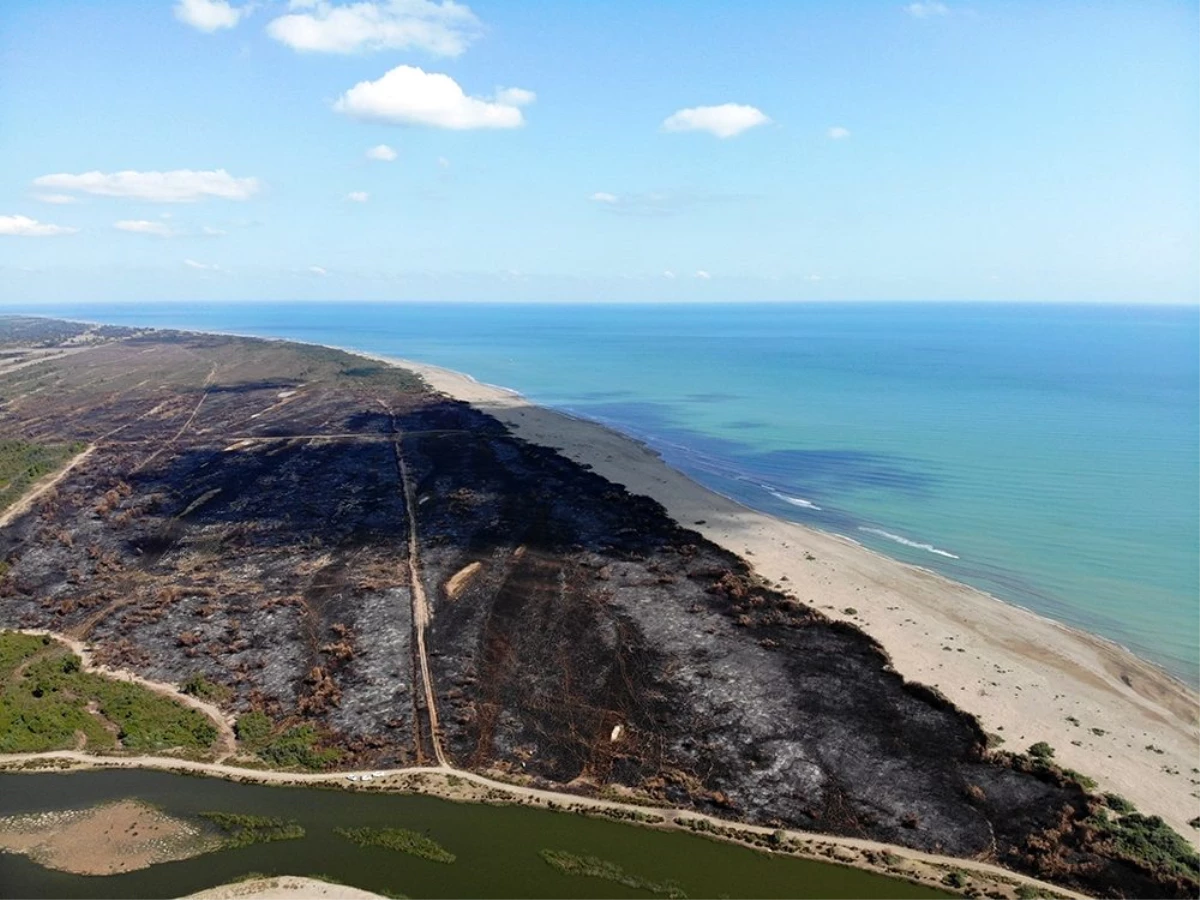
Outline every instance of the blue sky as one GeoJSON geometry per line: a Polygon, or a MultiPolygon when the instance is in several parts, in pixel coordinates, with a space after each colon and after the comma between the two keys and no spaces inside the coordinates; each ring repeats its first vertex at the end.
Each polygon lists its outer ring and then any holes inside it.
{"type": "Polygon", "coordinates": [[[1200,297],[1200,75],[1197,4],[1189,2],[647,2],[292,1],[6,0],[0,7],[0,302],[275,300],[1016,300],[1196,303],[1200,297]]]}

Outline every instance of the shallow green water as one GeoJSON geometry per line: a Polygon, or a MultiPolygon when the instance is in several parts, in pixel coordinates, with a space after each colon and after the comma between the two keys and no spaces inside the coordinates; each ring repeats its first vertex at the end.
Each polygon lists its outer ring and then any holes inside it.
{"type": "Polygon", "coordinates": [[[212,810],[298,819],[308,831],[304,839],[238,848],[115,876],[79,876],[48,870],[21,856],[0,853],[0,897],[177,897],[256,872],[268,874],[321,875],[368,890],[419,897],[653,897],[651,893],[592,878],[558,874],[537,855],[544,847],[597,856],[651,881],[675,880],[690,897],[820,897],[899,898],[950,896],[914,885],[842,866],[776,857],[685,833],[660,831],[544,810],[456,803],[424,796],[351,794],[343,791],[244,785],[204,778],[134,770],[51,774],[0,774],[0,815],[85,807],[123,798],[139,798],[178,816],[212,810]],[[334,827],[395,826],[426,833],[459,857],[448,866],[379,848],[360,848],[333,833],[334,827]]]}

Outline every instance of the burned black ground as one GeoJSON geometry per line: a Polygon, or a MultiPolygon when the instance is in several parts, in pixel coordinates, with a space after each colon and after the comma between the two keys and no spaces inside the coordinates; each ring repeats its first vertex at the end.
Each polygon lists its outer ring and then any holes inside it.
{"type": "MultiPolygon", "coordinates": [[[[618,784],[650,799],[749,821],[852,835],[1009,865],[1093,892],[1124,896],[1188,892],[1187,882],[1127,859],[1087,821],[1098,803],[1069,778],[990,756],[978,724],[934,691],[903,681],[874,640],[769,588],[738,558],[672,521],[657,503],[621,489],[553,451],[517,440],[487,414],[430,391],[415,375],[336,351],[292,344],[160,332],[122,335],[89,349],[0,374],[0,419],[5,437],[44,444],[84,443],[94,449],[59,485],[0,532],[0,626],[47,627],[92,642],[100,661],[180,684],[198,672],[228,689],[234,714],[263,711],[281,728],[307,724],[346,767],[431,763],[435,751],[415,654],[407,536],[416,525],[421,579],[433,609],[427,639],[443,748],[453,764],[595,793],[618,784]],[[417,522],[408,521],[400,459],[411,473],[417,522]]],[[[32,339],[27,321],[9,344],[32,339]]]]}

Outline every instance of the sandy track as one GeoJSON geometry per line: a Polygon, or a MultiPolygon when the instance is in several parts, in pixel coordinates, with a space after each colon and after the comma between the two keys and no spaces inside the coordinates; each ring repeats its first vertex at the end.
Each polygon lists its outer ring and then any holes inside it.
{"type": "Polygon", "coordinates": [[[38,499],[52,489],[94,453],[96,445],[92,444],[67,462],[65,466],[35,482],[27,492],[0,515],[0,528],[7,526],[11,521],[29,511],[38,499]]]}
{"type": "Polygon", "coordinates": [[[435,756],[440,766],[445,767],[449,765],[443,750],[436,701],[425,642],[425,632],[431,618],[431,611],[421,575],[419,559],[419,542],[416,498],[410,474],[401,444],[402,436],[396,427],[393,416],[393,429],[395,436],[393,447],[403,489],[408,523],[408,563],[413,624],[430,728],[430,737],[435,756]]]}

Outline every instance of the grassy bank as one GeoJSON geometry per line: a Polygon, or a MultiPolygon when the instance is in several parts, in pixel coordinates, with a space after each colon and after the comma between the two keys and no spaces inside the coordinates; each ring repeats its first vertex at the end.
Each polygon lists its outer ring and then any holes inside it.
{"type": "Polygon", "coordinates": [[[196,755],[208,750],[217,736],[217,730],[205,715],[137,684],[119,681],[83,671],[79,657],[49,637],[0,631],[0,753],[18,753],[77,748],[81,743],[90,752],[122,750],[150,752],[178,749],[196,755]]]}
{"type": "Polygon", "coordinates": [[[0,439],[0,513],[21,497],[33,483],[43,476],[52,473],[64,465],[70,458],[83,450],[86,445],[82,443],[73,443],[42,445],[20,440],[0,439]]]}

